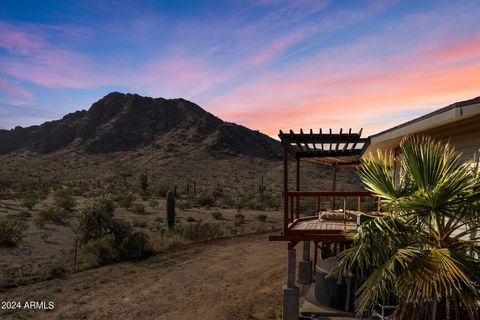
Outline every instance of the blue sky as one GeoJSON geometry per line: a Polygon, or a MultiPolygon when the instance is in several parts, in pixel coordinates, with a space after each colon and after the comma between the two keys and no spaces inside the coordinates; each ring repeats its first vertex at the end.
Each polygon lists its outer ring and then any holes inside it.
{"type": "Polygon", "coordinates": [[[290,1],[275,0],[216,1],[3,1],[0,13],[0,128],[31,125],[58,118],[69,112],[86,108],[112,90],[166,98],[182,97],[193,101],[222,118],[274,136],[279,129],[365,127],[364,132],[373,133],[448,104],[480,95],[480,1],[464,1],[455,4],[449,1],[290,1]]]}

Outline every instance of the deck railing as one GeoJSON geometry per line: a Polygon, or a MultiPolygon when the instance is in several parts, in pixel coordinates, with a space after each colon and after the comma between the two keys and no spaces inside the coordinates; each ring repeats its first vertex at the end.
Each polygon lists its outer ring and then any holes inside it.
{"type": "Polygon", "coordinates": [[[290,191],[284,193],[284,234],[287,234],[295,224],[303,220],[308,220],[318,218],[318,214],[321,210],[321,202],[322,198],[326,198],[332,201],[331,210],[335,209],[337,199],[343,199],[343,205],[342,207],[344,215],[344,225],[346,229],[347,218],[346,216],[347,204],[347,198],[356,198],[357,211],[361,211],[362,197],[370,198],[376,200],[377,211],[380,211],[380,206],[381,202],[380,199],[369,192],[362,192],[348,191],[344,192],[338,191],[326,191],[322,192],[308,191],[290,191]],[[300,217],[300,199],[305,197],[317,198],[317,206],[316,215],[310,216],[300,217]]]}

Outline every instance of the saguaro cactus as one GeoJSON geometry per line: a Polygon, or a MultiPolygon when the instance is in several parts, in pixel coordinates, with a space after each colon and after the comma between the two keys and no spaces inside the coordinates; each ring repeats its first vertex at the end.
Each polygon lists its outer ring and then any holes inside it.
{"type": "Polygon", "coordinates": [[[140,185],[143,192],[147,192],[146,191],[148,187],[148,178],[146,174],[141,174],[140,177],[140,185]]]}
{"type": "Polygon", "coordinates": [[[175,221],[175,200],[174,191],[170,190],[167,193],[166,199],[167,219],[168,227],[171,231],[174,227],[175,221]]]}
{"type": "Polygon", "coordinates": [[[262,202],[264,198],[264,192],[266,188],[265,189],[264,182],[264,178],[262,174],[261,178],[261,182],[259,187],[260,199],[262,202]]]}

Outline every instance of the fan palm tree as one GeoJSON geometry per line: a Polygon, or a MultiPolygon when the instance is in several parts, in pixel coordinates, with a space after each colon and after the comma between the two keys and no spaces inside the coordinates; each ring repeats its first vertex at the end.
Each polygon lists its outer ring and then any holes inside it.
{"type": "Polygon", "coordinates": [[[388,209],[388,213],[368,221],[349,234],[353,241],[353,246],[339,255],[337,264],[331,273],[340,280],[355,275],[361,284],[357,290],[356,311],[358,315],[369,315],[377,304],[394,300],[397,306],[391,319],[480,319],[480,237],[476,236],[479,228],[480,168],[478,161],[464,162],[451,146],[424,136],[409,136],[400,143],[401,156],[395,159],[389,154],[380,154],[376,157],[367,157],[358,173],[368,190],[382,198],[382,206],[388,209]],[[395,161],[401,166],[396,180],[392,168],[395,161]]]}

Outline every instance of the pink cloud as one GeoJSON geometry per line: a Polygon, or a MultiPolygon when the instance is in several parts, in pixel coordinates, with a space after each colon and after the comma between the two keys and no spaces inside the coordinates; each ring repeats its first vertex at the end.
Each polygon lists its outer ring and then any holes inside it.
{"type": "MultiPolygon", "coordinates": [[[[0,62],[0,70],[5,73],[23,82],[30,82],[47,87],[59,87],[84,88],[92,84],[92,79],[97,79],[99,76],[91,76],[95,73],[91,66],[91,62],[87,56],[68,49],[64,49],[53,42],[47,39],[48,31],[54,31],[58,38],[62,36],[79,38],[85,36],[84,29],[78,29],[66,27],[62,27],[38,25],[22,25],[18,26],[0,22],[0,46],[10,51],[10,54],[3,58],[0,62]]],[[[22,89],[24,95],[26,89],[22,89]]]]}
{"type": "MultiPolygon", "coordinates": [[[[366,132],[373,133],[405,119],[390,119],[390,115],[402,111],[441,107],[449,103],[479,95],[480,81],[480,48],[469,44],[476,43],[476,37],[454,43],[454,50],[449,42],[439,47],[426,44],[427,50],[420,48],[413,54],[384,59],[371,62],[367,61],[357,67],[349,63],[341,63],[330,66],[326,70],[336,70],[332,73],[326,71],[322,72],[312,65],[312,61],[288,70],[279,70],[266,74],[252,82],[233,90],[224,96],[205,100],[204,104],[214,108],[223,117],[231,121],[237,121],[247,126],[260,129],[270,135],[276,135],[279,129],[318,127],[367,126],[366,132]],[[386,119],[383,124],[369,124],[374,114],[381,115],[386,119]],[[283,74],[290,74],[287,79],[283,74]]],[[[321,65],[326,61],[332,61],[324,56],[317,57],[317,65],[321,65]]],[[[338,55],[338,60],[342,61],[342,57],[338,55]]]]}
{"type": "Polygon", "coordinates": [[[296,31],[298,32],[293,32],[274,40],[264,47],[262,48],[256,53],[247,59],[246,63],[255,65],[267,63],[280,54],[286,49],[306,37],[305,33],[300,32],[296,31]]]}
{"type": "Polygon", "coordinates": [[[24,100],[29,101],[33,100],[33,95],[27,90],[26,90],[21,86],[15,83],[7,81],[3,79],[0,79],[0,93],[2,93],[8,96],[16,98],[20,98],[24,100]]]}
{"type": "Polygon", "coordinates": [[[98,76],[91,76],[94,74],[89,68],[88,58],[80,54],[60,49],[46,49],[38,51],[33,55],[26,58],[17,59],[19,58],[6,59],[0,63],[0,68],[6,73],[24,81],[32,82],[45,87],[57,87],[84,88],[93,85],[98,76]]]}
{"type": "Polygon", "coordinates": [[[0,22],[0,47],[4,48],[11,51],[17,52],[23,55],[27,54],[32,51],[41,48],[44,44],[43,40],[37,36],[33,36],[29,33],[25,32],[21,29],[10,24],[0,22]]]}

